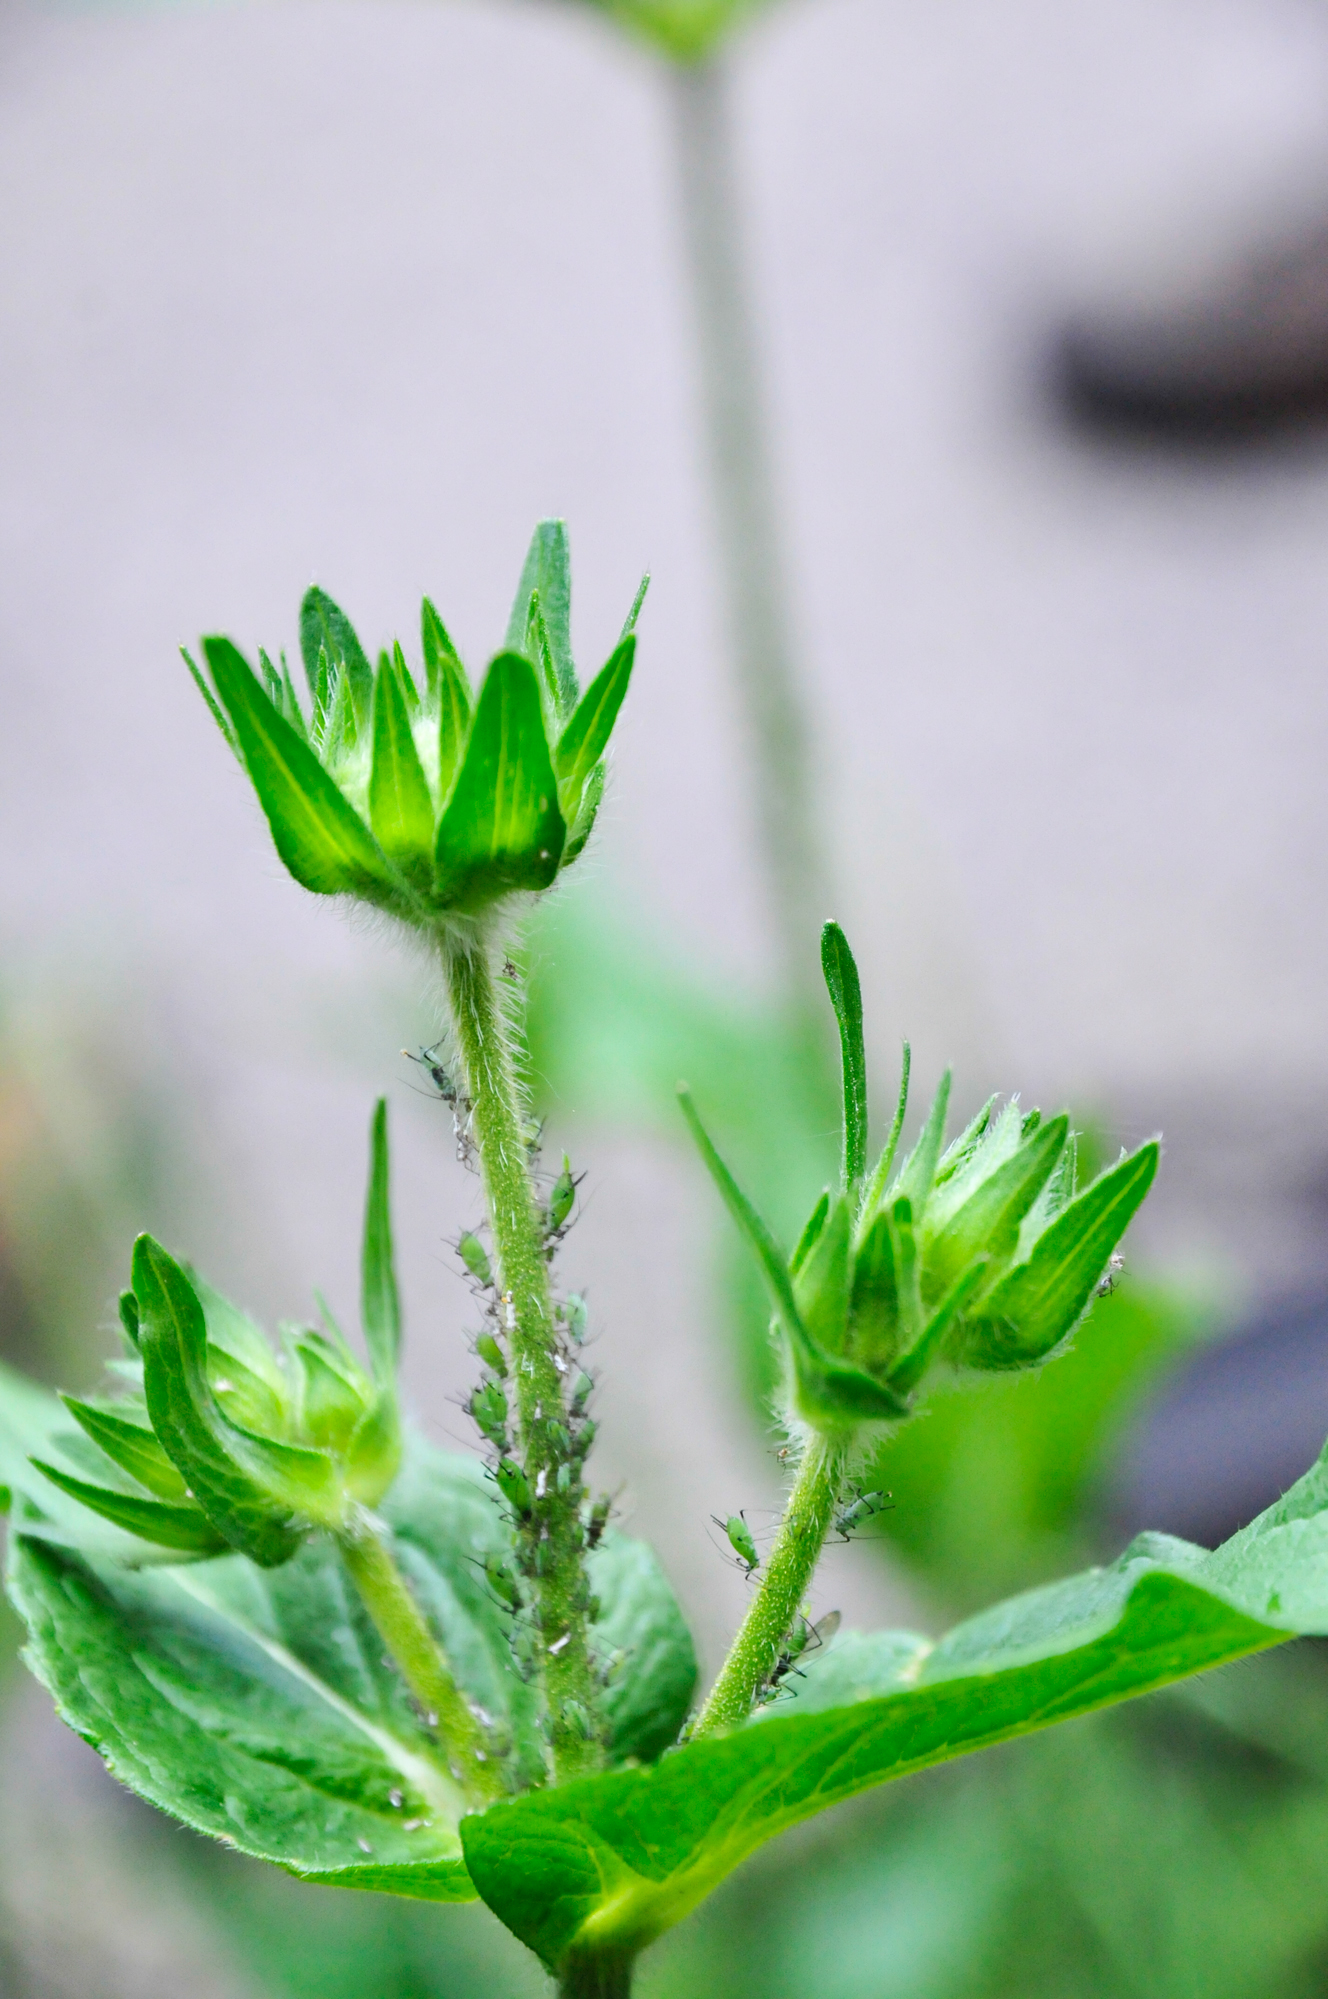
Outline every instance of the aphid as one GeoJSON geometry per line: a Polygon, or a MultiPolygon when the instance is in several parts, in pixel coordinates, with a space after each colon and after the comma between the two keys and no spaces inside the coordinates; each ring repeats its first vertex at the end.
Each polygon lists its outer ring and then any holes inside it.
{"type": "Polygon", "coordinates": [[[508,1609],[515,1610],[519,1607],[520,1595],[517,1579],[510,1566],[495,1553],[491,1553],[486,1557],[484,1565],[486,1578],[493,1593],[508,1609]]]}
{"type": "Polygon", "coordinates": [[[591,1551],[597,1547],[607,1526],[612,1508],[612,1499],[607,1495],[602,1495],[593,1503],[586,1531],[586,1548],[591,1551]]]}
{"type": "Polygon", "coordinates": [[[839,1510],[833,1522],[833,1530],[842,1540],[847,1541],[855,1530],[862,1526],[879,1512],[886,1509],[891,1494],[880,1491],[874,1491],[864,1494],[860,1494],[839,1510]]]}
{"type": "Polygon", "coordinates": [[[457,1251],[468,1271],[478,1284],[486,1288],[492,1287],[494,1281],[492,1269],[488,1255],[478,1238],[473,1232],[465,1231],[457,1242],[457,1251]]]}
{"type": "Polygon", "coordinates": [[[556,1489],[561,1494],[565,1494],[570,1490],[572,1479],[572,1468],[570,1462],[564,1462],[558,1466],[556,1478],[556,1489]]]}
{"type": "Polygon", "coordinates": [[[506,1450],[508,1441],[507,1434],[508,1408],[507,1397],[498,1382],[490,1380],[482,1384],[473,1391],[469,1404],[470,1414],[486,1440],[502,1453],[506,1450]]]}
{"type": "Polygon", "coordinates": [[[407,1050],[401,1050],[404,1055],[426,1071],[442,1099],[455,1110],[459,1102],[460,1094],[457,1085],[445,1067],[437,1058],[437,1043],[431,1048],[422,1048],[417,1056],[407,1050]]]}
{"type": "Polygon", "coordinates": [[[595,1420],[586,1418],[580,1428],[574,1441],[574,1449],[578,1457],[584,1458],[590,1452],[597,1430],[595,1420]]]}
{"type": "Polygon", "coordinates": [[[549,1436],[560,1456],[564,1455],[570,1450],[572,1441],[571,1434],[564,1424],[554,1421],[549,1424],[549,1436]]]}
{"type": "Polygon", "coordinates": [[[1095,1296],[1100,1297],[1111,1295],[1114,1291],[1125,1262],[1123,1255],[1118,1252],[1113,1252],[1108,1261],[1107,1269],[1095,1287],[1095,1296]]]}
{"type": "Polygon", "coordinates": [[[588,1311],[585,1299],[581,1295],[573,1293],[568,1295],[562,1304],[559,1315],[567,1327],[571,1339],[578,1345],[585,1340],[588,1322],[588,1311]]]}
{"type": "Polygon", "coordinates": [[[494,1475],[500,1492],[520,1518],[528,1518],[531,1508],[531,1496],[529,1484],[522,1469],[511,1458],[502,1458],[496,1468],[494,1475]]]}
{"type": "Polygon", "coordinates": [[[501,1378],[505,1378],[507,1374],[506,1360],[498,1343],[492,1333],[485,1331],[479,1334],[476,1340],[475,1349],[477,1356],[501,1378]]]}
{"type": "Polygon", "coordinates": [[[788,1636],[767,1682],[767,1690],[763,1698],[770,1698],[786,1677],[797,1669],[799,1660],[809,1651],[819,1649],[828,1643],[838,1630],[842,1614],[837,1610],[829,1613],[813,1625],[805,1616],[800,1617],[798,1624],[788,1636]]]}
{"type": "Polygon", "coordinates": [[[515,980],[518,976],[518,968],[512,957],[506,956],[502,969],[502,976],[509,980],[515,980]]]}
{"type": "Polygon", "coordinates": [[[565,1228],[574,1205],[577,1186],[583,1175],[573,1176],[568,1155],[564,1154],[562,1171],[553,1187],[546,1212],[545,1225],[546,1237],[555,1237],[565,1228]]]}
{"type": "Polygon", "coordinates": [[[583,1414],[594,1385],[593,1377],[583,1369],[578,1373],[572,1388],[570,1407],[573,1416],[579,1417],[583,1414]]]}
{"type": "Polygon", "coordinates": [[[760,1558],[750,1529],[747,1524],[744,1513],[740,1512],[723,1519],[712,1515],[715,1524],[722,1527],[736,1556],[743,1565],[745,1574],[749,1576],[760,1566],[760,1558]]]}

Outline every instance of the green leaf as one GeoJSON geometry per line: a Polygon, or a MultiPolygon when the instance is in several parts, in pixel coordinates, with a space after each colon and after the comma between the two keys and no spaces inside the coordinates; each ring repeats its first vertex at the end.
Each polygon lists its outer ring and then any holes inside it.
{"type": "Polygon", "coordinates": [[[299,625],[301,652],[312,695],[318,700],[319,656],[321,649],[332,667],[340,667],[346,676],[357,720],[362,727],[369,720],[373,693],[373,670],[349,619],[337,604],[320,588],[313,586],[306,593],[301,606],[299,625]]]}
{"type": "Polygon", "coordinates": [[[578,689],[570,642],[570,555],[566,526],[563,520],[544,520],[537,525],[530,544],[510,616],[504,648],[518,653],[525,647],[531,595],[537,593],[547,633],[559,694],[559,705],[563,714],[570,713],[576,704],[578,689]]]}
{"type": "Polygon", "coordinates": [[[365,1214],[361,1266],[361,1302],[362,1322],[374,1376],[380,1387],[391,1388],[395,1383],[401,1336],[401,1314],[395,1269],[390,1207],[390,1177],[386,1098],[379,1098],[372,1117],[370,1136],[370,1173],[365,1214]]]}
{"type": "MultiPolygon", "coordinates": [[[[131,1572],[122,1562],[59,1544],[43,1526],[23,1520],[11,1534],[8,1588],[28,1628],[27,1657],[68,1723],[94,1745],[129,1788],[195,1828],[312,1881],[442,1901],[472,1897],[456,1835],[461,1800],[427,1729],[325,1536],[306,1542],[289,1564],[265,1571],[232,1554],[205,1564],[131,1572]]],[[[467,1693],[511,1743],[518,1781],[543,1781],[543,1751],[533,1695],[513,1657],[511,1617],[486,1582],[485,1560],[513,1561],[512,1535],[487,1474],[476,1460],[445,1454],[414,1438],[400,1476],[381,1508],[402,1573],[467,1693]]],[[[603,1605],[595,1641],[604,1660],[616,1658],[607,1703],[615,1755],[653,1755],[684,1713],[695,1669],[679,1614],[653,1555],[625,1537],[609,1537],[591,1560],[592,1583],[603,1605]]],[[[0,1380],[0,1439],[10,1419],[28,1434],[60,1406],[7,1373],[0,1380]]],[[[76,1508],[94,1537],[99,1523],[76,1508]]]]}
{"type": "Polygon", "coordinates": [[[1047,1353],[1068,1334],[1089,1302],[1112,1253],[1155,1178],[1159,1156],[1159,1144],[1152,1140],[1103,1174],[1066,1207],[1036,1241],[1028,1261],[1010,1272],[982,1305],[982,1322],[968,1333],[961,1358],[969,1365],[991,1368],[1023,1365],[1047,1353]]]}
{"type": "Polygon", "coordinates": [[[843,1096],[842,1163],[843,1185],[846,1191],[854,1187],[866,1171],[868,1132],[867,1082],[860,982],[856,964],[841,926],[829,920],[822,929],[821,952],[823,974],[839,1028],[841,1047],[843,1096]]]}
{"type": "Polygon", "coordinates": [[[32,1461],[44,1476],[71,1497],[120,1528],[159,1547],[203,1558],[227,1551],[227,1544],[198,1507],[187,1504],[174,1505],[104,1487],[71,1475],[39,1458],[32,1461]]]}
{"type": "Polygon", "coordinates": [[[373,746],[369,793],[370,822],[374,835],[387,857],[413,877],[423,872],[418,885],[427,888],[431,876],[435,823],[433,803],[414,740],[406,699],[393,663],[385,654],[376,677],[373,710],[373,746]]]}
{"type": "Polygon", "coordinates": [[[146,1233],[135,1242],[132,1269],[134,1290],[140,1309],[140,1334],[148,1409],[156,1434],[210,1521],[229,1543],[263,1566],[283,1563],[293,1554],[301,1539],[290,1513],[236,1456],[236,1441],[249,1438],[226,1420],[215,1399],[207,1376],[206,1329],[202,1305],[186,1272],[146,1233]]]}
{"type": "Polygon", "coordinates": [[[464,1821],[461,1834],[472,1877],[485,1902],[552,1968],[580,1948],[631,1954],[687,1914],[739,1863],[777,1833],[879,1783],[1126,1699],[1304,1633],[1328,1634],[1328,1469],[1323,1459],[1283,1500],[1214,1554],[1164,1536],[1142,1536],[1116,1563],[1001,1604],[955,1629],[935,1646],[911,1633],[846,1636],[809,1661],[790,1698],[727,1735],[684,1746],[651,1768],[592,1777],[505,1803],[464,1821]]]}
{"type": "Polygon", "coordinates": [[[229,640],[219,637],[204,638],[203,649],[219,696],[230,717],[247,770],[269,824],[280,857],[297,882],[316,893],[358,892],[380,902],[400,901],[400,884],[370,833],[307,744],[275,710],[246,662],[229,640]]]}
{"type": "Polygon", "coordinates": [[[547,888],[557,874],[565,837],[534,667],[521,654],[500,653],[492,663],[480,695],[462,767],[437,833],[438,897],[459,909],[478,909],[508,890],[547,888]]]}
{"type": "Polygon", "coordinates": [[[573,820],[588,776],[604,754],[629,684],[635,655],[635,637],[629,634],[620,644],[585,693],[559,739],[556,761],[562,807],[569,821],[573,820]]]}
{"type": "Polygon", "coordinates": [[[603,1701],[612,1759],[651,1762],[677,1741],[695,1690],[698,1668],[691,1635],[654,1551],[646,1543],[610,1533],[587,1559],[591,1585],[602,1611],[592,1630],[596,1659],[610,1670],[603,1701]]]}

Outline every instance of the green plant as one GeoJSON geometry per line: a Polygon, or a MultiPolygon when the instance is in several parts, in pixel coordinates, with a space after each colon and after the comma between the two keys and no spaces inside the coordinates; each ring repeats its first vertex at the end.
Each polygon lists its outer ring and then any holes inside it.
{"type": "Polygon", "coordinates": [[[436,1901],[482,1899],[575,1995],[627,1993],[638,1954],[773,1834],[871,1786],[1328,1626],[1328,1467],[1319,1464],[1274,1508],[1215,1554],[1146,1535],[1114,1564],[985,1610],[935,1643],[911,1634],[810,1633],[803,1604],[824,1541],[849,1536],[887,1502],[859,1470],[940,1382],[1045,1365],[1088,1311],[1157,1166],[1149,1143],[1079,1188],[1068,1120],[991,1104],[946,1147],[947,1079],[904,1157],[907,1069],[887,1143],[872,1163],[858,973],[842,931],[825,925],[821,963],[840,1035],[843,1104],[839,1185],[822,1193],[792,1254],[785,1255],[722,1161],[685,1090],[682,1103],[707,1165],[757,1259],[773,1306],[793,1488],[768,1557],[732,1522],[752,1601],[716,1683],[693,1715],[695,1661],[686,1625],[651,1550],[616,1531],[585,1475],[594,1435],[583,1304],[555,1287],[556,1253],[578,1198],[570,1163],[544,1174],[522,1084],[521,973],[509,950],[524,910],[584,848],[603,786],[603,757],[631,670],[638,599],[607,665],[582,695],[571,659],[566,535],[549,522],[537,530],[507,636],[476,697],[444,627],[426,601],[418,679],[397,646],[372,669],[347,619],[321,592],[306,597],[300,635],[312,706],[304,711],[284,661],[255,674],[227,640],[207,639],[197,680],[254,786],[285,864],[306,888],[363,900],[426,943],[441,969],[448,1047],[424,1056],[485,1190],[488,1236],[457,1245],[485,1314],[471,1407],[484,1455],[444,1455],[410,1433],[397,1406],[400,1325],[390,1215],[386,1106],[374,1110],[362,1253],[361,1356],[322,1304],[319,1325],[283,1327],[280,1346],[151,1237],[139,1237],[121,1310],[120,1394],[60,1402],[9,1374],[0,1393],[0,1451],[14,1506],[7,1582],[27,1631],[27,1658],[67,1719],[130,1787],[186,1823],[309,1880],[436,1901]]]}

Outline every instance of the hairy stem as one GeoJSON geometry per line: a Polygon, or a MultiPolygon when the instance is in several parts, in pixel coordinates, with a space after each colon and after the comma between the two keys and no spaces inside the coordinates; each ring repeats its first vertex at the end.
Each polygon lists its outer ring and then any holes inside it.
{"type": "Polygon", "coordinates": [[[558,1999],[630,1999],[632,1983],[633,1959],[617,1954],[587,1953],[570,1957],[561,1969],[558,1987],[558,1999]]]}
{"type": "Polygon", "coordinates": [[[445,966],[456,1042],[464,1072],[497,1262],[501,1333],[509,1344],[521,1449],[521,1466],[528,1484],[531,1504],[517,1519],[518,1560],[534,1594],[542,1675],[549,1713],[554,1777],[561,1780],[597,1766],[600,1759],[596,1725],[597,1687],[589,1649],[589,1589],[585,1565],[581,1465],[570,1443],[563,1386],[567,1363],[559,1345],[546,1254],[545,1211],[531,1176],[520,1095],[488,949],[482,944],[448,955],[445,966]]]}
{"type": "Polygon", "coordinates": [[[344,1564],[382,1641],[447,1752],[450,1771],[471,1802],[489,1802],[503,1791],[501,1769],[490,1757],[485,1735],[451,1672],[442,1649],[428,1625],[394,1559],[384,1532],[366,1518],[338,1538],[344,1564]]]}
{"type": "Polygon", "coordinates": [[[690,1734],[691,1741],[746,1720],[776,1665],[784,1642],[799,1616],[823,1545],[833,1522],[847,1463],[847,1451],[814,1435],[805,1448],[778,1534],[761,1582],[721,1670],[690,1734]]]}
{"type": "Polygon", "coordinates": [[[674,68],[671,80],[681,199],[730,646],[752,746],[758,822],[767,864],[784,991],[802,1014],[819,1022],[821,998],[814,940],[828,908],[826,874],[814,798],[813,737],[796,675],[784,556],[775,511],[768,428],[757,347],[746,286],[746,263],[734,151],[728,73],[720,60],[712,58],[674,68]]]}

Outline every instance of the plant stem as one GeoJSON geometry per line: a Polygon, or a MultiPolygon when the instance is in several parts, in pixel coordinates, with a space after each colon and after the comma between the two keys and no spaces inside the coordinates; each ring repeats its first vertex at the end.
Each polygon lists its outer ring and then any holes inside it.
{"type": "Polygon", "coordinates": [[[671,85],[683,220],[694,305],[698,357],[730,647],[753,750],[757,816],[767,865],[784,990],[800,1014],[819,1025],[822,1003],[815,943],[828,906],[827,878],[814,800],[813,736],[795,671],[786,563],[777,524],[765,403],[747,286],[728,71],[719,59],[709,58],[673,67],[671,85]]]}
{"type": "Polygon", "coordinates": [[[781,1649],[801,1610],[822,1548],[833,1521],[847,1463],[847,1449],[814,1435],[806,1446],[765,1573],[717,1679],[689,1736],[690,1741],[746,1720],[778,1660],[781,1649]]]}
{"type": "Polygon", "coordinates": [[[589,1953],[569,1958],[563,1966],[559,1978],[558,1999],[630,1999],[634,1959],[617,1954],[589,1953]]]}
{"type": "Polygon", "coordinates": [[[448,1752],[450,1772],[473,1802],[486,1803],[502,1793],[501,1767],[490,1759],[484,1732],[452,1675],[444,1655],[394,1559],[385,1534],[366,1518],[357,1527],[337,1537],[345,1566],[379,1634],[413,1694],[448,1752]]]}
{"type": "Polygon", "coordinates": [[[547,1699],[555,1780],[562,1780],[599,1765],[596,1732],[597,1685],[589,1650],[588,1614],[590,1594],[584,1559],[581,1463],[569,1447],[563,1381],[567,1366],[557,1335],[546,1251],[545,1214],[531,1175],[517,1080],[488,948],[482,941],[469,949],[455,948],[444,959],[458,1052],[464,1069],[498,1269],[501,1333],[509,1341],[524,1472],[530,1491],[530,1508],[517,1519],[518,1560],[534,1592],[543,1681],[547,1699]],[[565,1467],[566,1485],[559,1491],[558,1474],[565,1467]]]}

